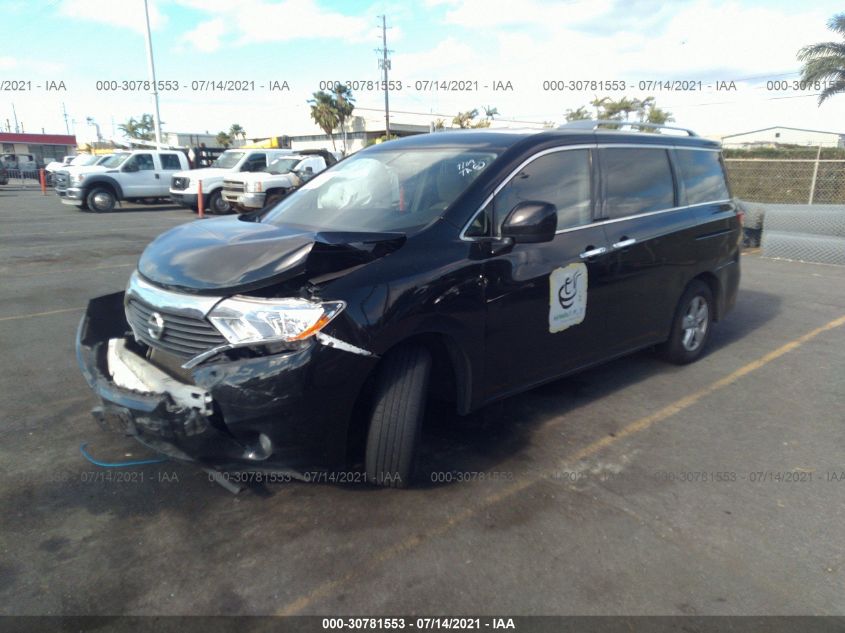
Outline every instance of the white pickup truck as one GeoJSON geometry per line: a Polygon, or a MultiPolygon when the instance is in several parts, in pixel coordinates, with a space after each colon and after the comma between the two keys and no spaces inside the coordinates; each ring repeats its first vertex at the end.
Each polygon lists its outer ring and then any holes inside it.
{"type": "Polygon", "coordinates": [[[198,203],[198,183],[202,181],[203,201],[204,209],[213,214],[229,213],[229,205],[221,196],[224,179],[228,176],[242,172],[255,172],[263,170],[274,160],[283,156],[293,154],[292,150],[286,149],[230,149],[222,153],[210,167],[175,173],[171,179],[169,192],[172,201],[182,206],[196,210],[198,203]]]}
{"type": "Polygon", "coordinates": [[[108,161],[107,170],[97,169],[101,166],[79,169],[70,174],[70,181],[66,194],[62,199],[63,203],[98,212],[110,212],[118,201],[143,201],[168,197],[170,180],[172,176],[188,167],[189,163],[186,155],[180,151],[170,150],[137,150],[115,155],[108,161]]]}
{"type": "Polygon", "coordinates": [[[276,203],[289,193],[306,182],[315,175],[327,168],[327,162],[323,155],[307,154],[303,153],[281,157],[272,162],[264,171],[228,177],[223,184],[223,199],[238,212],[251,212],[276,203]]]}

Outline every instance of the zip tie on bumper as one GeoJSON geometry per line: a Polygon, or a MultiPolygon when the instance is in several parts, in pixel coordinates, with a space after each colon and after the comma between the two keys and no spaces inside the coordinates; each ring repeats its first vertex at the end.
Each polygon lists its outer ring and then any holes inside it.
{"type": "Polygon", "coordinates": [[[161,458],[138,460],[119,462],[106,462],[100,461],[91,456],[86,450],[87,442],[80,443],[80,451],[84,458],[91,463],[97,466],[105,468],[120,468],[162,463],[170,460],[167,457],[161,458]]]}

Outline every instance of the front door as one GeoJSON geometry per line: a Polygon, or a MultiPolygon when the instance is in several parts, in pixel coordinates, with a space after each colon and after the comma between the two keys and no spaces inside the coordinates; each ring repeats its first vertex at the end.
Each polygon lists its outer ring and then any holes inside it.
{"type": "Polygon", "coordinates": [[[543,153],[523,167],[500,189],[486,209],[495,235],[499,235],[502,222],[513,207],[524,201],[540,201],[554,204],[558,211],[558,231],[552,242],[537,244],[515,244],[510,251],[491,256],[485,266],[486,302],[487,315],[485,369],[486,399],[545,381],[599,359],[604,355],[605,314],[609,298],[607,290],[609,252],[603,228],[593,220],[595,193],[594,150],[581,146],[543,153]]]}
{"type": "Polygon", "coordinates": [[[157,173],[152,153],[137,153],[128,158],[122,167],[121,184],[125,198],[134,198],[161,195],[158,191],[160,181],[160,177],[157,173]]]}

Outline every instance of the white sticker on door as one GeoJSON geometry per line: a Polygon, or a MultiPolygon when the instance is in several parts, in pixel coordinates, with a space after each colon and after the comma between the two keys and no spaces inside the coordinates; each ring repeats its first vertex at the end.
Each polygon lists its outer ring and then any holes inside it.
{"type": "Polygon", "coordinates": [[[549,332],[554,333],[561,332],[574,325],[580,324],[585,318],[587,306],[588,274],[586,265],[582,263],[574,263],[564,267],[555,269],[550,276],[550,297],[549,332]]]}

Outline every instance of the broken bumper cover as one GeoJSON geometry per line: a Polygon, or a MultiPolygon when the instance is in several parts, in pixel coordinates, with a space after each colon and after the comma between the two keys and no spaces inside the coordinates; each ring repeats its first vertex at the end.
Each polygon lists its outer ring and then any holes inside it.
{"type": "Polygon", "coordinates": [[[79,366],[90,387],[103,403],[92,412],[102,427],[131,435],[144,444],[174,458],[228,466],[295,469],[330,468],[344,464],[349,417],[364,381],[376,361],[375,357],[358,354],[314,340],[301,349],[236,360],[227,359],[204,363],[191,371],[191,385],[169,377],[161,378],[162,371],[132,350],[131,336],[123,308],[124,293],[117,293],[91,300],[79,326],[76,349],[79,366]],[[129,365],[147,384],[132,385],[123,368],[114,366],[116,362],[129,365]]]}

